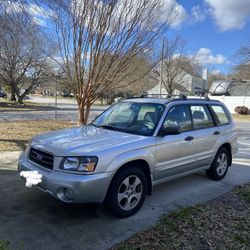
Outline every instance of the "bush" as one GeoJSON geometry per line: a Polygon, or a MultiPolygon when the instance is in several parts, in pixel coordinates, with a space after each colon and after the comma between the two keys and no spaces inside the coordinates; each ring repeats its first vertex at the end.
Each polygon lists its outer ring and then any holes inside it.
{"type": "Polygon", "coordinates": [[[244,106],[237,106],[235,109],[235,111],[236,113],[246,115],[248,112],[248,107],[244,106]]]}
{"type": "Polygon", "coordinates": [[[3,250],[8,250],[9,248],[9,242],[5,240],[0,240],[0,249],[3,250]]]}

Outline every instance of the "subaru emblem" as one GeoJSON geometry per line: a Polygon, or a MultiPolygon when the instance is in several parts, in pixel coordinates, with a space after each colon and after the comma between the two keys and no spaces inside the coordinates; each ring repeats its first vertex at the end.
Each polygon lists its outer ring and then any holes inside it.
{"type": "Polygon", "coordinates": [[[37,153],[37,157],[40,161],[41,160],[43,159],[42,155],[38,154],[37,153]]]}

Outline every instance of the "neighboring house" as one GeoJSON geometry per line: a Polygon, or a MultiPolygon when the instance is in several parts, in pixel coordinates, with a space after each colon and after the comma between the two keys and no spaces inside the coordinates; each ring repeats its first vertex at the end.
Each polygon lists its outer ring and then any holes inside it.
{"type": "Polygon", "coordinates": [[[233,83],[229,91],[230,95],[233,96],[250,96],[250,80],[246,80],[242,81],[233,81],[233,83]]]}
{"type": "Polygon", "coordinates": [[[152,96],[153,97],[159,95],[161,92],[164,98],[166,94],[168,94],[165,88],[164,87],[163,85],[162,88],[162,93],[160,90],[160,84],[157,84],[156,86],[151,89],[147,91],[148,96],[152,96]]]}
{"type": "MultiPolygon", "coordinates": [[[[178,94],[183,93],[187,94],[188,93],[194,93],[198,90],[196,89],[206,89],[206,80],[198,76],[194,76],[184,71],[182,71],[177,77],[176,75],[175,84],[174,82],[175,89],[174,94],[178,94]]],[[[158,83],[155,87],[147,91],[148,95],[155,95],[160,93],[160,84],[158,83]]],[[[164,86],[164,84],[162,84],[162,94],[167,94],[167,92],[164,86]]]]}

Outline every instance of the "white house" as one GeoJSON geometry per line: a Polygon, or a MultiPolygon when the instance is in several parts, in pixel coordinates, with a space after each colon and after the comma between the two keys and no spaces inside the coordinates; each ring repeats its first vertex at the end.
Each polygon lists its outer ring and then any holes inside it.
{"type": "MultiPolygon", "coordinates": [[[[196,89],[206,89],[206,79],[196,76],[194,76],[184,71],[183,71],[178,75],[176,77],[175,81],[175,85],[176,91],[175,89],[174,94],[187,93],[194,93],[198,90],[196,89]]],[[[148,95],[156,95],[160,93],[160,83],[158,83],[155,87],[147,91],[148,95]]],[[[164,86],[164,84],[162,84],[162,94],[168,94],[164,86]]]]}

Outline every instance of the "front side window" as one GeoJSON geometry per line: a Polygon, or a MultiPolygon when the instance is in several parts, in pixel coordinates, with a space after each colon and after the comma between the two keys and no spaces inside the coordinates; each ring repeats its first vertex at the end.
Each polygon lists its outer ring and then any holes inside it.
{"type": "Polygon", "coordinates": [[[190,108],[192,116],[193,122],[193,128],[195,129],[199,129],[213,127],[214,125],[213,119],[212,118],[207,107],[204,105],[191,105],[190,108]]]}
{"type": "Polygon", "coordinates": [[[229,117],[226,113],[222,106],[218,105],[212,105],[210,106],[216,117],[217,123],[219,125],[223,125],[228,124],[230,123],[230,119],[229,117]]]}
{"type": "Polygon", "coordinates": [[[165,105],[154,103],[148,103],[132,102],[124,101],[126,102],[121,102],[113,106],[98,117],[92,124],[97,127],[129,133],[148,136],[153,134],[156,127],[165,109],[165,105]]]}
{"type": "Polygon", "coordinates": [[[179,105],[172,107],[169,111],[163,124],[164,128],[165,128],[169,126],[171,127],[176,126],[180,127],[180,131],[183,132],[191,130],[192,126],[189,109],[187,105],[179,105]]]}

